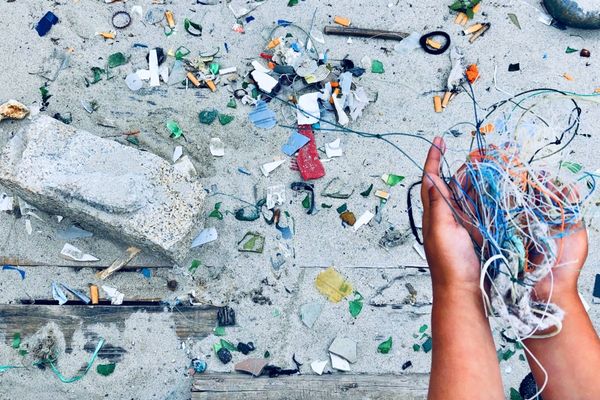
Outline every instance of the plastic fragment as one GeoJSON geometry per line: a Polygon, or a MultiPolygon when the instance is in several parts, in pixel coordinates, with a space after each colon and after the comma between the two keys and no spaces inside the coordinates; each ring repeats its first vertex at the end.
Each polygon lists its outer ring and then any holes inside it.
{"type": "Polygon", "coordinates": [[[57,232],[57,238],[64,240],[72,240],[76,239],[93,237],[93,233],[85,230],[75,225],[70,225],[67,229],[61,230],[57,232]]]}
{"type": "Polygon", "coordinates": [[[174,163],[181,157],[183,153],[183,149],[182,146],[176,146],[173,154],[172,160],[174,163]]]}
{"type": "Polygon", "coordinates": [[[262,253],[264,249],[265,240],[264,236],[256,232],[247,232],[244,236],[238,243],[238,251],[243,252],[262,253]]]}
{"type": "Polygon", "coordinates": [[[574,48],[568,47],[567,46],[565,53],[568,54],[573,53],[578,51],[579,50],[574,48]]]}
{"type": "Polygon", "coordinates": [[[391,335],[387,340],[379,344],[379,345],[377,349],[378,352],[384,354],[388,354],[390,351],[392,347],[393,341],[391,335]]]}
{"type": "Polygon", "coordinates": [[[193,359],[191,362],[191,368],[193,368],[194,372],[197,373],[201,373],[205,372],[207,368],[207,364],[206,361],[199,359],[193,359]]]}
{"type": "Polygon", "coordinates": [[[13,336],[12,342],[11,345],[12,348],[17,349],[20,347],[21,343],[21,335],[19,332],[15,332],[13,336]]]}
{"type": "Polygon", "coordinates": [[[262,101],[258,101],[253,111],[249,112],[249,119],[256,127],[265,129],[269,129],[274,128],[277,122],[275,118],[275,114],[272,110],[268,108],[267,103],[261,100],[262,101]]]}
{"type": "Polygon", "coordinates": [[[319,106],[318,101],[321,96],[321,93],[317,92],[302,95],[298,98],[297,109],[297,113],[298,125],[311,125],[319,122],[320,114],[319,106]]]}
{"type": "Polygon", "coordinates": [[[354,340],[347,338],[338,336],[334,340],[328,349],[329,352],[343,358],[344,359],[351,363],[357,363],[357,344],[354,340]]]}
{"type": "Polygon", "coordinates": [[[223,157],[225,153],[225,148],[224,144],[220,138],[211,138],[210,140],[209,149],[212,155],[216,157],[223,157]]]}
{"type": "Polygon", "coordinates": [[[107,295],[113,305],[120,305],[123,303],[124,299],[124,294],[115,288],[110,286],[102,285],[104,286],[101,286],[103,290],[107,295]]]}
{"type": "Polygon", "coordinates": [[[213,211],[207,216],[210,218],[215,218],[221,220],[223,220],[224,217],[221,211],[220,212],[220,208],[222,204],[221,202],[216,202],[218,203],[215,203],[213,211]]]}
{"type": "Polygon", "coordinates": [[[218,239],[218,234],[216,228],[212,227],[203,229],[193,241],[190,248],[194,248],[209,243],[218,239]]]}
{"type": "Polygon", "coordinates": [[[380,177],[385,183],[392,187],[403,181],[406,177],[397,175],[394,174],[384,174],[380,177]]]}
{"type": "Polygon", "coordinates": [[[21,269],[11,265],[3,265],[2,268],[2,270],[10,270],[18,272],[20,275],[22,280],[24,280],[26,275],[26,274],[25,270],[21,269]]]}
{"type": "MultiPolygon", "coordinates": [[[[143,82],[142,80],[137,73],[131,73],[129,74],[128,74],[125,80],[126,84],[130,90],[135,91],[140,90],[143,86],[143,82]]],[[[91,82],[94,83],[96,82],[91,82]]]]}
{"type": "Polygon", "coordinates": [[[226,114],[219,114],[218,118],[221,125],[223,125],[223,126],[228,124],[234,120],[234,116],[226,114]]]}
{"type": "Polygon", "coordinates": [[[243,343],[245,342],[239,342],[237,346],[236,347],[237,351],[238,351],[245,355],[249,355],[248,354],[256,349],[253,343],[254,342],[243,343]]]}
{"type": "Polygon", "coordinates": [[[229,108],[235,109],[237,108],[237,104],[234,98],[232,98],[228,101],[227,106],[229,108]]]}
{"type": "Polygon", "coordinates": [[[201,123],[209,125],[213,123],[217,118],[219,114],[217,110],[211,109],[204,109],[206,110],[202,110],[199,114],[199,120],[201,123]]]}
{"type": "Polygon", "coordinates": [[[186,32],[193,36],[200,37],[202,34],[202,26],[199,24],[194,22],[187,18],[185,18],[184,21],[184,28],[186,32]]]}
{"type": "Polygon", "coordinates": [[[338,272],[332,267],[330,267],[317,275],[315,284],[320,293],[327,297],[329,301],[336,303],[340,301],[352,293],[352,285],[338,272]]]}
{"type": "Polygon", "coordinates": [[[282,148],[282,152],[289,156],[293,155],[301,148],[307,144],[310,140],[309,138],[303,135],[296,131],[294,131],[290,136],[286,144],[282,148]]]}
{"type": "Polygon", "coordinates": [[[266,163],[264,164],[260,167],[261,171],[265,177],[268,177],[270,173],[280,166],[286,161],[284,160],[278,160],[272,162],[266,163]]]}
{"type": "Polygon", "coordinates": [[[372,61],[371,68],[371,72],[374,73],[381,74],[385,72],[384,69],[383,63],[380,61],[375,59],[373,60],[372,61]]]}
{"type": "Polygon", "coordinates": [[[261,90],[267,93],[271,93],[276,86],[278,85],[278,81],[274,78],[266,73],[258,70],[254,70],[251,74],[252,77],[257,84],[260,89],[261,90]]]}
{"type": "Polygon", "coordinates": [[[341,147],[341,139],[338,138],[332,142],[328,143],[325,144],[325,148],[327,156],[327,157],[331,158],[336,157],[340,157],[343,155],[343,151],[341,147]]]}
{"type": "Polygon", "coordinates": [[[323,361],[318,360],[311,362],[311,368],[316,374],[321,375],[322,375],[328,362],[327,360],[323,361]]]}
{"type": "Polygon", "coordinates": [[[356,221],[356,222],[353,226],[354,231],[356,231],[362,226],[367,224],[371,221],[374,216],[374,214],[369,211],[365,211],[356,221]]]}
{"type": "Polygon", "coordinates": [[[199,260],[195,259],[193,259],[191,264],[189,268],[188,269],[189,272],[193,274],[198,268],[199,267],[201,266],[201,262],[199,260]]]}
{"type": "Polygon", "coordinates": [[[401,366],[402,370],[405,370],[413,366],[412,362],[410,360],[408,361],[407,361],[401,366]]]}
{"type": "Polygon", "coordinates": [[[300,319],[308,328],[312,328],[321,313],[324,304],[317,302],[312,302],[302,305],[300,308],[300,319]]]}
{"type": "Polygon", "coordinates": [[[52,294],[54,300],[58,301],[59,305],[61,305],[65,304],[68,300],[65,293],[61,287],[56,282],[52,282],[51,284],[52,294]]]}
{"type": "Polygon", "coordinates": [[[595,279],[594,287],[593,288],[592,295],[597,298],[600,298],[600,274],[596,274],[595,279]]]}
{"type": "Polygon", "coordinates": [[[299,133],[309,138],[310,142],[299,150],[297,158],[297,164],[302,177],[304,181],[322,178],[325,174],[325,170],[319,158],[316,144],[311,125],[299,125],[299,133]]]}
{"type": "Polygon", "coordinates": [[[114,68],[125,64],[130,60],[121,52],[117,52],[112,54],[108,57],[108,64],[109,68],[114,68]]]}
{"type": "Polygon", "coordinates": [[[426,341],[422,344],[422,347],[425,353],[428,353],[432,348],[432,338],[430,337],[428,337],[426,341]]]}
{"type": "Polygon", "coordinates": [[[372,190],[374,185],[372,184],[370,184],[370,185],[367,189],[360,193],[362,197],[368,197],[370,194],[372,190]]]}
{"type": "Polygon", "coordinates": [[[55,14],[50,11],[48,11],[39,21],[35,28],[39,36],[42,37],[46,35],[49,32],[53,25],[57,24],[59,20],[55,14]]]}
{"type": "Polygon", "coordinates": [[[173,138],[178,138],[183,135],[183,132],[177,122],[173,120],[169,120],[165,123],[167,128],[171,133],[170,137],[173,138]]]}
{"type": "Polygon", "coordinates": [[[197,172],[192,162],[186,154],[185,156],[181,157],[179,161],[173,165],[173,169],[179,173],[190,178],[196,176],[197,172]]]}
{"type": "Polygon", "coordinates": [[[84,262],[90,262],[99,261],[99,259],[89,254],[84,253],[84,252],[72,245],[68,243],[66,243],[60,253],[64,258],[71,259],[75,261],[84,262]]]}
{"type": "Polygon", "coordinates": [[[157,49],[151,49],[149,55],[149,62],[150,84],[151,87],[155,87],[160,85],[159,78],[159,65],[158,58],[157,49]]]}
{"type": "Polygon", "coordinates": [[[115,371],[116,365],[115,363],[109,363],[107,364],[101,364],[97,365],[96,369],[97,373],[103,376],[108,376],[112,374],[115,371]]]}
{"type": "Polygon", "coordinates": [[[354,296],[355,294],[355,298],[349,302],[349,311],[352,317],[356,318],[360,313],[362,311],[363,305],[363,297],[359,292],[355,291],[354,296]]]}
{"type": "Polygon", "coordinates": [[[332,368],[338,370],[347,372],[351,370],[348,361],[343,358],[336,355],[337,354],[330,353],[332,368]]]}

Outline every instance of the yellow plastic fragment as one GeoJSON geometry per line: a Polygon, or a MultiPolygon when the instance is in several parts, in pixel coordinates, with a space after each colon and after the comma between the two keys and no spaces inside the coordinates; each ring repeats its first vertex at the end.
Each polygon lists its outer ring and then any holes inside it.
{"type": "Polygon", "coordinates": [[[336,303],[351,294],[353,289],[351,284],[338,272],[333,267],[329,267],[328,269],[318,274],[315,283],[316,288],[332,302],[336,303]]]}

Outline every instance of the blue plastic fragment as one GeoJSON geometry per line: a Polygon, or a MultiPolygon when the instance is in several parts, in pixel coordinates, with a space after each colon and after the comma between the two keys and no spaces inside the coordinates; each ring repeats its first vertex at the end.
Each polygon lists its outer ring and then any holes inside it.
{"type": "Polygon", "coordinates": [[[134,43],[133,46],[133,48],[148,48],[148,45],[140,43],[134,43]]]}
{"type": "Polygon", "coordinates": [[[287,144],[283,145],[282,150],[286,155],[291,156],[297,152],[301,148],[307,144],[310,140],[309,138],[303,135],[296,131],[291,134],[291,135],[288,139],[287,144]]]}
{"type": "Polygon", "coordinates": [[[39,21],[35,28],[40,37],[44,37],[57,22],[58,24],[58,18],[55,14],[50,11],[48,11],[39,21]]]}
{"type": "Polygon", "coordinates": [[[207,367],[207,363],[203,360],[198,359],[194,359],[193,361],[192,359],[192,366],[195,372],[199,373],[203,373],[206,369],[207,367]]]}
{"type": "Polygon", "coordinates": [[[292,22],[286,20],[281,19],[277,20],[277,25],[284,27],[286,27],[292,24],[292,22]]]}
{"type": "Polygon", "coordinates": [[[291,44],[291,48],[296,52],[300,52],[301,50],[300,45],[296,42],[295,42],[291,44]]]}
{"type": "Polygon", "coordinates": [[[25,271],[14,266],[8,265],[3,265],[2,270],[13,270],[19,272],[20,276],[21,274],[21,279],[24,280],[25,278],[26,273],[25,271]]]}
{"type": "Polygon", "coordinates": [[[261,100],[256,105],[255,109],[249,113],[249,119],[256,127],[265,129],[269,129],[274,128],[277,122],[275,118],[276,116],[275,112],[268,108],[267,103],[261,100]]]}
{"type": "Polygon", "coordinates": [[[248,23],[256,19],[252,16],[247,16],[245,19],[246,23],[248,23]]]}
{"type": "Polygon", "coordinates": [[[593,296],[599,298],[600,298],[600,274],[596,274],[595,278],[595,282],[593,290],[593,296]]]}
{"type": "Polygon", "coordinates": [[[251,172],[246,169],[242,167],[238,167],[238,171],[243,174],[247,175],[251,175],[251,172]]]}
{"type": "Polygon", "coordinates": [[[142,274],[145,278],[150,279],[152,277],[152,273],[150,269],[148,268],[142,268],[141,271],[142,274]]]}
{"type": "Polygon", "coordinates": [[[227,43],[225,41],[224,46],[225,50],[228,54],[229,50],[229,47],[227,43]]]}

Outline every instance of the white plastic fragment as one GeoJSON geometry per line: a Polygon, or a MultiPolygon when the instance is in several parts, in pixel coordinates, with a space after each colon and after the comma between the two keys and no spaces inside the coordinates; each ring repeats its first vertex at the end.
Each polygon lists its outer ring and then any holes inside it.
{"type": "Polygon", "coordinates": [[[138,73],[131,73],[129,74],[128,74],[125,80],[126,84],[130,90],[135,91],[136,91],[142,88],[143,84],[143,82],[138,73]]]}
{"type": "Polygon", "coordinates": [[[269,186],[267,189],[266,204],[268,209],[272,209],[277,205],[283,205],[286,199],[285,187],[282,183],[277,185],[269,186]]]}
{"type": "Polygon", "coordinates": [[[0,211],[12,211],[13,209],[13,197],[8,196],[5,192],[0,197],[0,211]]]}
{"type": "Polygon", "coordinates": [[[151,77],[150,70],[139,70],[135,72],[139,77],[140,79],[145,80],[150,80],[151,77]]]}
{"type": "Polygon", "coordinates": [[[218,234],[216,228],[212,227],[204,229],[200,232],[198,236],[194,239],[192,243],[191,248],[193,248],[209,243],[218,239],[218,234]]]}
{"type": "Polygon", "coordinates": [[[160,85],[159,78],[159,70],[157,53],[156,49],[152,49],[149,54],[149,61],[150,81],[150,85],[151,87],[155,87],[160,85]]]}
{"type": "Polygon", "coordinates": [[[166,63],[162,63],[164,64],[160,66],[159,71],[160,78],[164,83],[168,83],[169,79],[169,71],[168,66],[166,63]]]}
{"type": "Polygon", "coordinates": [[[25,222],[26,231],[28,235],[32,235],[32,227],[30,219],[26,219],[25,222]]]}
{"type": "Polygon", "coordinates": [[[219,70],[219,75],[225,75],[232,74],[237,72],[237,67],[231,67],[227,68],[223,68],[219,70]]]}
{"type": "Polygon", "coordinates": [[[89,254],[85,253],[79,249],[69,243],[65,243],[62,250],[60,254],[65,258],[70,259],[81,262],[90,262],[99,261],[99,259],[89,254]]]}
{"type": "Polygon", "coordinates": [[[367,224],[371,221],[374,216],[374,214],[369,211],[365,211],[356,221],[353,227],[355,232],[362,226],[367,224]]]}
{"type": "Polygon", "coordinates": [[[328,158],[339,157],[343,156],[343,151],[341,147],[341,142],[340,138],[338,138],[332,142],[328,143],[325,144],[325,148],[326,152],[328,158]]]}
{"type": "Polygon", "coordinates": [[[260,89],[269,94],[278,83],[276,79],[266,73],[258,70],[254,70],[251,74],[253,79],[256,81],[260,89]]]}
{"type": "Polygon", "coordinates": [[[256,70],[267,74],[271,72],[271,70],[266,67],[261,63],[257,60],[255,60],[251,62],[251,64],[254,68],[256,70]]]}
{"type": "Polygon", "coordinates": [[[107,294],[108,298],[111,300],[111,304],[116,305],[121,305],[123,302],[124,298],[124,294],[119,291],[115,288],[108,286],[103,285],[102,287],[103,291],[107,294]]]}
{"type": "Polygon", "coordinates": [[[181,157],[179,161],[174,164],[173,167],[174,169],[183,175],[191,178],[197,175],[197,172],[193,164],[188,156],[187,155],[182,157],[181,157]]]}
{"type": "Polygon", "coordinates": [[[142,6],[138,5],[133,5],[131,9],[131,13],[137,15],[141,19],[143,15],[143,10],[142,6]]]}
{"type": "Polygon", "coordinates": [[[338,370],[342,371],[346,371],[346,372],[351,370],[348,361],[332,353],[330,353],[332,368],[338,370]]]}
{"type": "Polygon", "coordinates": [[[56,282],[52,282],[51,285],[53,298],[58,301],[59,305],[61,305],[65,304],[68,300],[65,293],[62,289],[56,282]]]}
{"type": "Polygon", "coordinates": [[[92,237],[93,233],[85,230],[75,225],[71,225],[66,229],[61,230],[57,232],[57,238],[61,240],[74,240],[76,239],[92,237]]]}
{"type": "Polygon", "coordinates": [[[413,245],[413,248],[419,255],[423,260],[426,260],[426,256],[424,251],[424,247],[418,243],[416,241],[413,245]]]}
{"type": "Polygon", "coordinates": [[[211,138],[210,140],[209,149],[212,155],[216,157],[223,157],[225,153],[225,148],[224,144],[220,138],[211,138]]]}
{"type": "Polygon", "coordinates": [[[176,146],[174,150],[172,161],[175,163],[182,155],[183,154],[183,150],[182,146],[176,146]]]}
{"type": "Polygon", "coordinates": [[[357,363],[357,343],[353,340],[349,338],[337,336],[334,340],[330,346],[328,350],[331,354],[334,354],[346,360],[351,363],[357,363]]]}
{"type": "Polygon", "coordinates": [[[327,360],[323,361],[318,360],[311,362],[311,368],[316,374],[321,375],[322,375],[328,362],[327,360]]]}
{"type": "Polygon", "coordinates": [[[333,97],[334,107],[335,107],[338,118],[338,123],[343,126],[347,125],[349,123],[349,119],[345,111],[343,110],[342,99],[341,99],[337,97],[333,97]]]}
{"type": "Polygon", "coordinates": [[[321,96],[321,92],[315,92],[302,95],[298,98],[297,111],[297,115],[298,125],[310,125],[314,124],[318,122],[320,117],[320,113],[318,100],[321,96]]]}
{"type": "Polygon", "coordinates": [[[410,35],[395,45],[394,49],[398,54],[402,55],[406,55],[407,53],[420,47],[420,40],[421,34],[413,31],[410,35]]]}
{"type": "Polygon", "coordinates": [[[286,161],[284,160],[277,160],[275,161],[263,164],[260,168],[265,177],[268,177],[270,173],[280,166],[286,161]]]}

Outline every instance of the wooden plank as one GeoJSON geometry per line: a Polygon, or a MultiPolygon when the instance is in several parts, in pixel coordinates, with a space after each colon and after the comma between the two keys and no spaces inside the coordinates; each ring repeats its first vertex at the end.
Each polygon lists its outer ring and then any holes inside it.
{"type": "Polygon", "coordinates": [[[381,375],[348,375],[340,373],[320,376],[316,375],[306,375],[284,376],[273,378],[264,377],[256,378],[242,374],[212,373],[198,375],[193,385],[192,392],[192,400],[274,400],[278,399],[317,400],[354,399],[385,400],[419,400],[426,399],[427,395],[429,374],[381,375]]]}
{"type": "MultiPolygon", "coordinates": [[[[47,266],[56,267],[81,268],[86,268],[105,269],[111,266],[110,265],[102,262],[96,263],[88,263],[63,260],[65,262],[43,263],[24,258],[14,257],[6,257],[0,256],[0,265],[12,265],[22,267],[49,267],[47,266]]],[[[120,270],[122,271],[129,270],[129,271],[144,268],[173,268],[173,264],[169,264],[165,263],[161,264],[142,264],[138,262],[123,266],[120,270]]]]}
{"type": "MultiPolygon", "coordinates": [[[[98,305],[94,306],[78,305],[44,305],[32,304],[30,305],[0,305],[0,331],[5,335],[6,343],[10,344],[14,333],[20,333],[23,339],[33,335],[50,322],[56,323],[65,337],[67,354],[72,350],[72,339],[75,332],[81,329],[87,342],[83,348],[92,353],[99,337],[94,329],[94,325],[105,325],[114,324],[122,332],[125,327],[125,321],[134,313],[141,312],[157,316],[165,312],[165,307],[159,304],[153,305],[98,305]]],[[[217,323],[217,312],[220,307],[208,306],[179,306],[167,313],[170,317],[169,322],[165,329],[173,329],[179,338],[183,340],[190,338],[197,342],[211,334],[217,323]]],[[[98,357],[116,362],[120,361],[126,352],[118,343],[111,342],[111,338],[105,338],[107,342],[101,351],[98,357]]]]}

